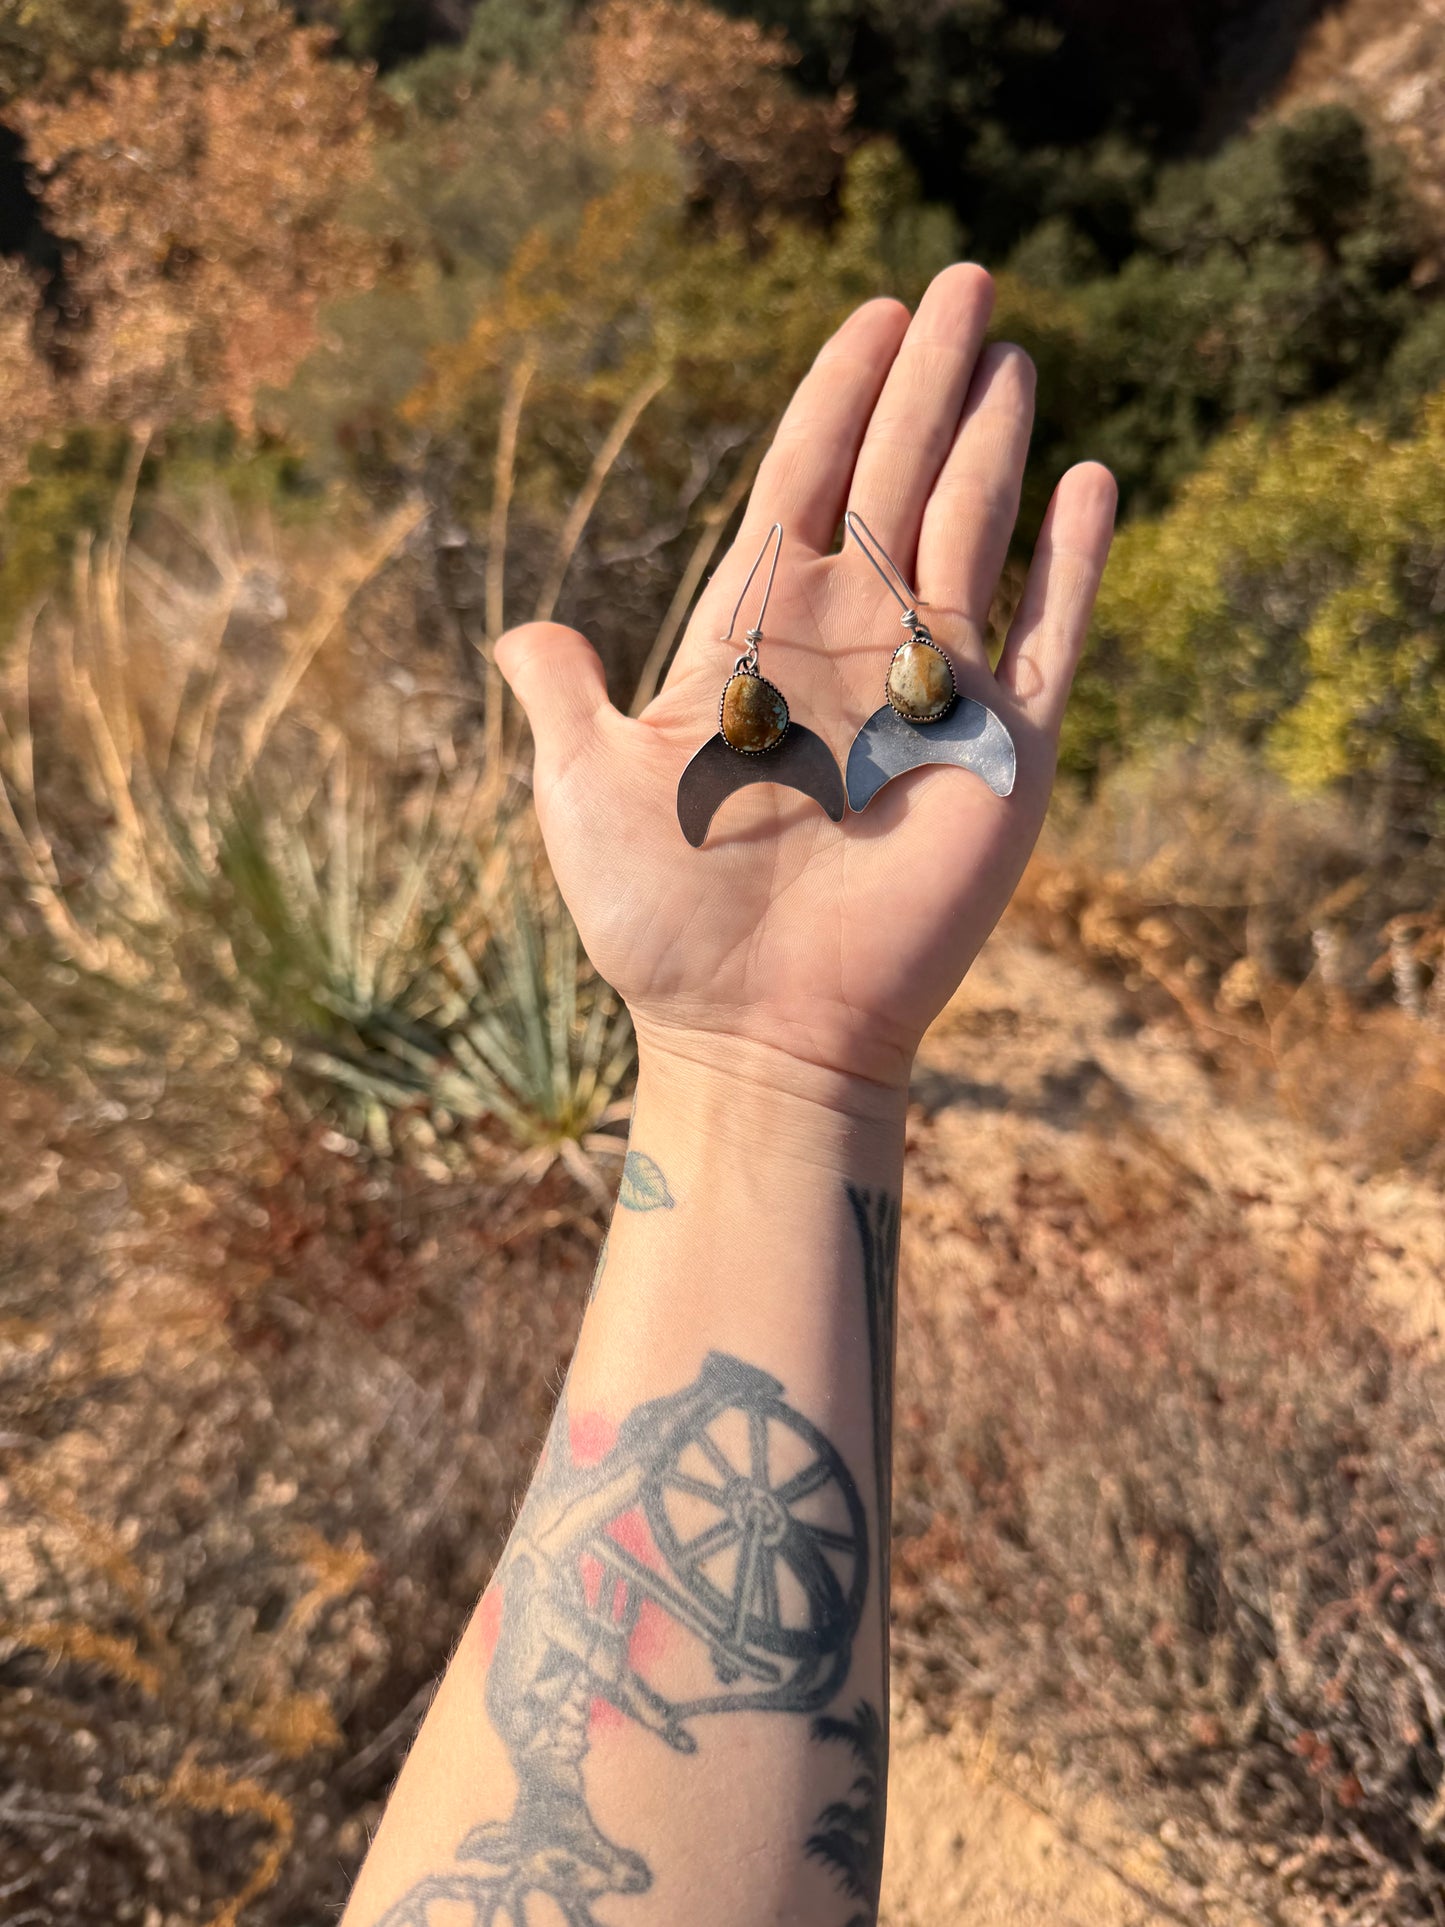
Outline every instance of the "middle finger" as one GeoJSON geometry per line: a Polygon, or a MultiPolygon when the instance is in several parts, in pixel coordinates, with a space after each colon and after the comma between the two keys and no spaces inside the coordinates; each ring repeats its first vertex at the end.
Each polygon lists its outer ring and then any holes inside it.
{"type": "Polygon", "coordinates": [[[937,275],[924,295],[875,406],[854,471],[848,506],[859,513],[905,575],[912,577],[924,508],[954,438],[992,310],[993,284],[985,269],[961,263],[937,275]]]}

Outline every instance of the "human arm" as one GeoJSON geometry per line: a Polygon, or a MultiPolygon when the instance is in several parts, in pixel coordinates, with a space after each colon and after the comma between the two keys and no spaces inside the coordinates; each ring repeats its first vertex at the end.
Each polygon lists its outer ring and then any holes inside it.
{"type": "Polygon", "coordinates": [[[538,809],[554,869],[593,959],[633,1011],[641,1060],[628,1174],[558,1417],[523,1513],[408,1762],[346,1917],[350,1927],[468,1927],[469,1922],[871,1922],[881,1864],[886,1715],[886,1566],[894,1292],[906,1085],[914,1048],[1007,903],[1043,818],[1064,702],[1109,541],[1114,489],[1100,469],[1077,469],[1060,485],[998,674],[982,648],[988,611],[1012,532],[1032,410],[1031,370],[1017,350],[981,349],[992,291],[980,269],[939,276],[912,322],[896,303],[869,303],[826,345],[779,430],[736,544],[701,604],[663,693],[637,722],[610,709],[596,656],[576,633],[545,624],[513,633],[498,656],[534,726],[538,809]],[[672,808],[680,766],[711,730],[728,655],[715,642],[766,527],[782,520],[789,544],[767,621],[768,668],[798,717],[840,749],[877,700],[897,613],[861,557],[826,553],[850,503],[918,583],[963,687],[1002,715],[1018,746],[1019,782],[1007,800],[951,770],[916,773],[838,827],[790,792],[760,786],[733,800],[704,851],[685,847],[672,808]]]}

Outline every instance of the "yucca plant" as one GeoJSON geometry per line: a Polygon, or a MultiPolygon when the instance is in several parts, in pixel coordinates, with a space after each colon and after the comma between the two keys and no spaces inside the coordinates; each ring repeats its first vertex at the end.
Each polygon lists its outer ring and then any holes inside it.
{"type": "Polygon", "coordinates": [[[289,1034],[340,1026],[363,1029],[388,1009],[410,1009],[425,1002],[442,929],[471,925],[477,894],[475,788],[445,783],[438,773],[416,787],[354,761],[340,745],[319,776],[290,774],[254,783],[233,802],[220,845],[214,907],[251,987],[289,1034]]]}
{"type": "MultiPolygon", "coordinates": [[[[438,759],[430,772],[367,764],[316,704],[292,701],[360,581],[392,551],[411,523],[390,524],[316,610],[286,634],[280,678],[236,681],[223,646],[231,588],[203,626],[180,585],[130,543],[123,513],[115,535],[80,556],[70,609],[46,613],[32,650],[24,633],[0,699],[0,837],[42,929],[37,936],[91,1012],[79,1033],[126,1029],[130,1057],[156,1050],[150,1004],[184,1012],[187,1027],[243,1033],[254,1056],[302,1073],[308,1094],[379,1151],[460,1135],[463,1123],[540,1169],[561,1155],[596,1192],[606,1191],[591,1158],[621,1144],[605,1135],[634,1062],[630,1027],[618,1001],[592,972],[546,866],[530,815],[510,801],[504,761],[472,778],[438,759]],[[64,785],[77,781],[90,813],[85,862],[68,879],[45,826],[64,785]],[[38,667],[48,746],[38,753],[31,723],[38,667]],[[140,998],[146,1019],[133,1039],[124,1012],[140,998]],[[166,642],[175,631],[189,639],[179,663],[166,642]]],[[[23,1032],[76,1035],[43,969],[0,994],[23,1032]]],[[[246,574],[239,560],[216,573],[231,587],[246,574]]]]}
{"type": "Polygon", "coordinates": [[[588,1156],[620,1145],[600,1134],[612,1120],[635,1058],[630,1026],[618,999],[593,973],[545,863],[530,816],[501,809],[491,788],[439,778],[407,798],[396,780],[351,771],[339,751],[318,790],[309,797],[295,782],[252,792],[237,809],[222,846],[219,915],[242,978],[269,1026],[296,1045],[295,1062],[338,1103],[348,1122],[378,1148],[392,1148],[396,1117],[420,1115],[432,1131],[493,1119],[534,1165],[560,1154],[592,1183],[588,1156]]]}
{"type": "Polygon", "coordinates": [[[415,976],[405,995],[377,1001],[350,1021],[352,1037],[306,1053],[307,1066],[373,1107],[396,1111],[425,1108],[433,1125],[492,1119],[504,1127],[531,1169],[540,1170],[560,1155],[592,1190],[606,1191],[590,1160],[623,1147],[605,1128],[627,1114],[621,1096],[635,1065],[635,1045],[625,1009],[585,958],[576,930],[525,820],[501,826],[491,880],[483,880],[465,919],[443,914],[435,924],[426,968],[415,976]]]}

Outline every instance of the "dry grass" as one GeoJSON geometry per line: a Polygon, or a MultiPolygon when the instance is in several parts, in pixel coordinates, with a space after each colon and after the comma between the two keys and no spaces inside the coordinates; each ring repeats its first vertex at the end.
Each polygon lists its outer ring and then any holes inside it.
{"type": "MultiPolygon", "coordinates": [[[[142,1921],[157,1895],[177,1919],[228,1920],[250,1892],[239,1927],[309,1927],[341,1893],[434,1679],[506,1533],[580,1309],[598,1230],[589,1199],[557,1165],[536,1182],[432,1184],[417,1171],[303,1133],[262,1093],[232,1130],[194,1137],[195,1097],[185,1081],[127,1117],[0,1086],[8,1200],[0,1231],[7,1505],[0,1549],[4,1746],[19,1787],[0,1870],[21,1919],[142,1921]]],[[[1424,1817],[1440,1781],[1428,1709],[1440,1647],[1422,1514],[1440,1515],[1439,1430],[1428,1363],[1402,1348],[1362,1300],[1354,1242],[1328,1226],[1287,1265],[1230,1203],[1128,1132],[1114,1111],[1078,1103],[1040,1061],[1040,1088],[1058,1145],[1091,1131],[1073,1177],[1025,1133],[1032,1092],[1009,1089],[1009,1112],[963,1140],[916,1123],[901,1376],[898,1569],[901,1682],[941,1721],[980,1716],[993,1735],[990,1765],[898,1838],[950,1852],[952,1919],[1100,1919],[1281,1920],[1291,1886],[1303,1920],[1331,1894],[1338,1919],[1407,1921],[1424,1817]],[[977,1209],[957,1169],[1018,1131],[1018,1177],[980,1176],[977,1209]],[[974,1841],[978,1828],[1009,1823],[1028,1835],[1028,1876],[974,1841]],[[1345,1823],[1401,1877],[1393,1899],[1345,1823]],[[1113,1799],[1059,1784],[1044,1757],[1113,1799]]],[[[1054,1005],[986,1012],[928,1063],[989,1061],[1000,1079],[1031,1023],[1052,1023],[1065,1059],[1086,1023],[1109,1030],[1108,997],[1086,1012],[1067,982],[1054,1005]]],[[[932,1877],[923,1866],[894,1886],[901,1921],[927,1922],[932,1877]]],[[[995,992],[1022,990],[1018,958],[999,964],[995,992]]]]}
{"type": "Polygon", "coordinates": [[[1442,1874],[1445,1539],[1445,1452],[1440,1421],[1445,1382],[1434,1356],[1407,1348],[1359,1294],[1360,1255],[1346,1238],[1321,1239],[1284,1268],[1231,1206],[1118,1152],[1098,1152],[1085,1188],[1043,1168],[1018,1173],[1020,1192],[971,1233],[988,1253],[987,1284],[915,1305],[904,1327],[899,1405],[896,1634],[908,1687],[941,1717],[991,1721],[1116,1795],[1146,1828],[1163,1827],[1174,1870],[1200,1897],[1218,1886],[1221,1839],[1246,1850],[1248,1874],[1220,1904],[1254,1903],[1266,1916],[1295,1896],[1305,1917],[1368,1927],[1436,1919],[1442,1874]]]}
{"type": "Polygon", "coordinates": [[[151,507],[149,545],[129,535],[130,498],[121,498],[113,536],[78,555],[71,597],[42,611],[22,630],[0,686],[0,852],[9,856],[11,890],[0,892],[16,940],[0,996],[11,1008],[16,1063],[96,1089],[168,1068],[210,1069],[227,1058],[258,1086],[282,1083],[305,1105],[326,1104],[345,1131],[446,1177],[501,1149],[565,1157],[600,1198],[607,1189],[594,1160],[617,1152],[608,1135],[634,1058],[625,1013],[587,966],[549,872],[507,745],[516,732],[494,679],[462,742],[454,733],[379,757],[375,708],[355,703],[350,628],[416,532],[420,512],[409,506],[357,544],[279,553],[273,529],[238,530],[221,507],[190,525],[151,507]]]}
{"type": "Polygon", "coordinates": [[[390,577],[417,523],[410,508],[354,546],[295,552],[226,515],[132,540],[125,500],[112,538],[79,555],[71,597],[41,612],[6,662],[0,698],[0,910],[8,930],[0,1126],[0,1439],[6,1504],[0,1534],[0,1742],[10,1773],[0,1801],[0,1887],[6,1921],[307,1923],[342,1894],[452,1641],[487,1577],[537,1448],[594,1260],[618,1098],[633,1062],[625,1018],[582,958],[505,758],[469,775],[455,737],[382,759],[349,704],[348,645],[356,610],[390,577]]]}
{"type": "Polygon", "coordinates": [[[434,1680],[505,1536],[518,1489],[537,1450],[595,1253],[597,1231],[584,1196],[560,1173],[522,1187],[437,1186],[402,1167],[338,1155],[266,1112],[239,1168],[173,1172],[175,1117],[162,1106],[143,1120],[74,1116],[12,1085],[5,1093],[4,1161],[26,1202],[0,1222],[0,1316],[7,1504],[0,1539],[0,1738],[9,1771],[0,1832],[0,1880],[10,1921],[148,1921],[156,1898],[172,1920],[308,1922],[340,1899],[434,1680]]]}

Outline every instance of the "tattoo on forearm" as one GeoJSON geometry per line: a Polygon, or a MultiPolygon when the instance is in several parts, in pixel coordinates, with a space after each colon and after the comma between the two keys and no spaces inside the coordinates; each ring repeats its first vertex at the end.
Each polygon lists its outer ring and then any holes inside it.
{"type": "Polygon", "coordinates": [[[883,1559],[880,1565],[886,1609],[887,1589],[886,1553],[891,1512],[891,1457],[896,1331],[897,1274],[901,1214],[899,1200],[887,1192],[848,1186],[848,1195],[860,1241],[869,1342],[877,1509],[883,1559]]]}
{"type": "MultiPolygon", "coordinates": [[[[898,1269],[901,1214],[899,1199],[889,1193],[849,1185],[848,1195],[859,1239],[869,1345],[882,1647],[880,1656],[885,1706],[889,1673],[891,1478],[898,1269]]],[[[862,1702],[850,1720],[821,1716],[813,1724],[815,1738],[847,1743],[859,1763],[851,1798],[826,1806],[807,1844],[808,1852],[832,1867],[844,1893],[863,1909],[850,1917],[845,1927],[874,1927],[881,1889],[886,1814],[888,1739],[886,1722],[870,1704],[862,1702]]]]}
{"type": "MultiPolygon", "coordinates": [[[[516,1774],[517,1796],[509,1819],[474,1827],[458,1849],[459,1868],[425,1877],[385,1915],[382,1927],[525,1927],[545,1914],[572,1927],[602,1927],[593,1907],[609,1897],[642,1894],[653,1882],[648,1858],[602,1833],[589,1807],[584,1768],[598,1720],[630,1720],[682,1756],[698,1750],[710,1715],[747,1711],[808,1716],[820,1712],[845,1683],[870,1577],[866,1514],[854,1480],[831,1440],[784,1399],[779,1381],[734,1357],[712,1352],[691,1386],[636,1408],[603,1453],[592,1431],[569,1424],[565,1401],[497,1578],[502,1612],[486,1683],[486,1708],[516,1774]]],[[[837,1854],[868,1871],[873,1827],[859,1772],[858,1803],[827,1808],[807,1849],[843,1877],[837,1854]]],[[[848,1722],[816,1724],[819,1740],[842,1738],[848,1722]]]]}
{"type": "MultiPolygon", "coordinates": [[[[674,1208],[676,1203],[660,1165],[645,1153],[629,1150],[625,1157],[618,1199],[619,1207],[630,1212],[641,1213],[674,1208]]],[[[587,1301],[589,1308],[600,1288],[608,1257],[610,1236],[604,1237],[598,1256],[587,1301]]]]}
{"type": "Polygon", "coordinates": [[[645,1153],[629,1150],[626,1155],[618,1202],[621,1208],[634,1212],[643,1212],[673,1208],[676,1201],[669,1188],[667,1180],[658,1162],[645,1153]]]}
{"type": "Polygon", "coordinates": [[[812,1734],[817,1741],[842,1743],[852,1755],[855,1771],[848,1798],[831,1803],[821,1812],[816,1828],[806,1841],[806,1851],[829,1869],[842,1892],[863,1909],[850,1917],[845,1927],[875,1927],[882,1880],[886,1802],[887,1733],[876,1706],[861,1700],[850,1719],[821,1714],[813,1721],[812,1734]]]}

